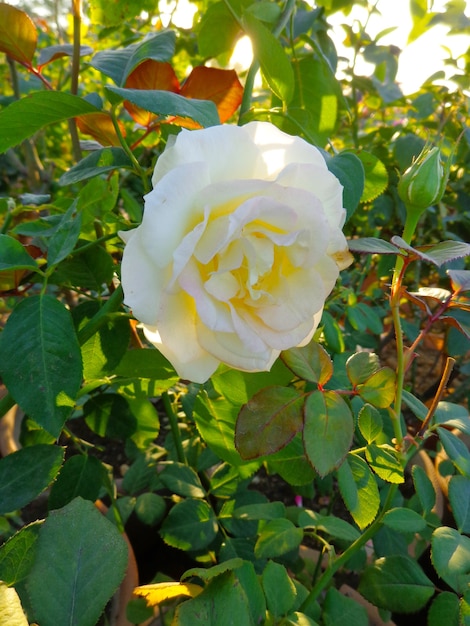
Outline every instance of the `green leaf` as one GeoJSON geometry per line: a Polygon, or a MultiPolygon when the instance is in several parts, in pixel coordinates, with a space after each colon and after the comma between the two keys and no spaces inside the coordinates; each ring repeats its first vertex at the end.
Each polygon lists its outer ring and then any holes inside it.
{"type": "Polygon", "coordinates": [[[454,475],[450,480],[448,487],[448,494],[454,518],[459,532],[469,534],[470,532],[470,479],[464,476],[458,475],[454,475]]]}
{"type": "Polygon", "coordinates": [[[361,238],[348,240],[349,249],[353,252],[376,254],[400,254],[399,248],[391,243],[374,237],[365,237],[361,238]]]}
{"type": "Polygon", "coordinates": [[[454,465],[462,474],[468,478],[470,478],[470,451],[464,442],[457,436],[444,428],[439,427],[437,430],[440,440],[449,458],[454,465]]]}
{"type": "Polygon", "coordinates": [[[258,392],[265,388],[276,385],[287,386],[290,382],[292,378],[292,373],[279,358],[274,364],[269,372],[245,372],[222,366],[218,368],[217,372],[211,378],[212,383],[219,394],[224,397],[232,404],[239,407],[247,402],[258,392]]]}
{"type": "Polygon", "coordinates": [[[462,623],[459,619],[460,608],[459,603],[459,599],[457,595],[447,591],[439,593],[433,600],[428,612],[427,621],[428,626],[441,626],[444,624],[447,626],[461,626],[462,623]]]}
{"type": "Polygon", "coordinates": [[[10,626],[28,626],[28,621],[21,605],[20,599],[15,589],[7,586],[4,582],[0,581],[0,623],[10,626]]]}
{"type": "Polygon", "coordinates": [[[198,123],[203,127],[208,127],[220,124],[220,121],[216,106],[213,101],[186,98],[173,92],[157,90],[149,90],[127,89],[109,86],[105,89],[107,89],[121,98],[131,102],[152,113],[165,117],[169,117],[178,116],[191,119],[198,123]]]}
{"type": "Polygon", "coordinates": [[[448,428],[456,428],[465,434],[470,435],[470,417],[467,408],[464,406],[449,402],[444,401],[440,401],[435,412],[433,422],[445,426],[448,428]]]}
{"type": "Polygon", "coordinates": [[[0,271],[8,270],[27,269],[35,271],[38,269],[37,263],[26,251],[22,244],[14,238],[4,234],[0,234],[0,271]]]}
{"type": "Polygon", "coordinates": [[[359,591],[368,600],[380,608],[401,613],[413,613],[423,608],[434,594],[435,589],[433,584],[414,560],[407,556],[401,555],[394,555],[378,559],[374,564],[365,569],[359,585],[359,591]]]}
{"type": "MultiPolygon", "coordinates": [[[[156,61],[168,61],[174,55],[176,34],[171,30],[163,30],[155,33],[150,33],[145,37],[143,41],[137,44],[133,44],[123,49],[112,50],[112,49],[98,51],[90,61],[90,65],[112,79],[116,85],[121,86],[124,84],[129,74],[143,61],[147,59],[152,59],[156,61]]],[[[109,8],[109,3],[105,3],[108,10],[109,8]]]]}
{"type": "Polygon", "coordinates": [[[399,507],[388,510],[383,519],[384,524],[391,529],[401,533],[418,533],[423,531],[427,525],[423,517],[411,509],[399,507]]]}
{"type": "Polygon", "coordinates": [[[388,408],[395,398],[395,380],[396,376],[394,370],[388,367],[383,367],[367,379],[364,383],[357,385],[356,389],[362,399],[367,402],[378,408],[388,408]]]}
{"type": "Polygon", "coordinates": [[[322,392],[315,391],[308,395],[305,403],[303,436],[305,451],[308,458],[320,475],[324,476],[340,465],[342,461],[348,452],[352,442],[354,427],[354,421],[349,407],[343,398],[335,392],[331,391],[322,392]]]}
{"type": "Polygon", "coordinates": [[[376,354],[368,352],[358,352],[349,357],[346,363],[346,373],[353,386],[366,382],[370,377],[380,369],[379,357],[376,354]]]}
{"type": "Polygon", "coordinates": [[[436,492],[432,482],[423,468],[416,464],[414,464],[412,468],[412,476],[415,490],[423,510],[423,514],[426,515],[430,513],[436,504],[436,492]]]}
{"type": "Polygon", "coordinates": [[[60,302],[48,295],[38,295],[23,299],[15,308],[11,314],[0,337],[0,373],[9,391],[25,412],[36,422],[53,436],[58,436],[65,421],[70,414],[74,405],[74,400],[82,380],[82,367],[80,350],[72,322],[70,314],[60,302]]]}
{"type": "Polygon", "coordinates": [[[135,379],[169,380],[172,385],[177,382],[178,378],[173,368],[167,359],[156,349],[151,348],[147,349],[137,349],[127,351],[115,369],[115,374],[120,377],[135,379]]]}
{"type": "Polygon", "coordinates": [[[270,387],[259,392],[241,409],[236,423],[235,438],[235,445],[243,459],[252,459],[276,452],[290,442],[302,426],[302,407],[304,399],[303,394],[295,389],[287,387],[270,387]]]}
{"type": "Polygon", "coordinates": [[[275,618],[279,618],[288,613],[293,607],[296,597],[296,590],[293,582],[286,570],[284,566],[273,561],[269,561],[262,574],[262,584],[266,599],[268,610],[272,613],[275,618]]]}
{"type": "Polygon", "coordinates": [[[89,626],[96,623],[106,604],[122,580],[127,566],[128,558],[128,550],[127,545],[115,526],[102,515],[91,502],[77,498],[63,508],[52,512],[41,528],[37,544],[36,558],[28,580],[28,587],[35,618],[43,626],[57,626],[57,624],[67,624],[77,626],[89,626]]]}
{"type": "Polygon", "coordinates": [[[397,452],[394,448],[385,444],[379,446],[371,442],[366,449],[366,458],[370,466],[377,475],[384,480],[391,483],[399,484],[404,482],[404,472],[402,464],[397,452]]]}
{"type": "Polygon", "coordinates": [[[338,178],[343,187],[343,205],[347,212],[347,220],[351,217],[358,205],[363,194],[365,177],[363,165],[359,158],[355,155],[349,152],[342,152],[326,159],[328,169],[338,178]]]}
{"type": "MultiPolygon", "coordinates": [[[[86,341],[82,344],[81,349],[83,364],[83,376],[86,381],[102,378],[105,374],[114,374],[117,366],[127,352],[131,333],[129,321],[126,317],[110,317],[104,321],[95,333],[86,341]]],[[[87,301],[73,309],[72,314],[75,323],[78,328],[80,338],[80,332],[100,310],[98,302],[87,301]]]]}
{"type": "Polygon", "coordinates": [[[135,503],[134,511],[140,521],[146,525],[153,526],[159,523],[163,518],[166,512],[167,508],[166,502],[162,496],[151,492],[143,493],[138,496],[135,503]]]}
{"type": "Polygon", "coordinates": [[[419,255],[427,260],[430,260],[439,267],[444,264],[457,259],[465,257],[470,255],[470,244],[468,243],[456,241],[444,241],[437,244],[420,248],[417,251],[419,255]]]}
{"type": "Polygon", "coordinates": [[[255,545],[255,556],[260,559],[269,558],[276,558],[289,553],[298,548],[303,538],[303,532],[301,528],[295,527],[293,523],[284,518],[279,518],[268,522],[263,528],[255,545]]]}
{"type": "Polygon", "coordinates": [[[0,514],[12,512],[28,504],[48,487],[58,473],[64,457],[64,451],[61,447],[44,444],[38,444],[33,446],[22,448],[0,460],[0,514]]]}
{"type": "Polygon", "coordinates": [[[292,486],[297,486],[306,485],[310,483],[314,480],[316,473],[306,457],[301,435],[298,433],[291,442],[281,450],[267,458],[265,463],[269,473],[276,473],[292,486]]]}
{"type": "Polygon", "coordinates": [[[358,425],[361,433],[369,445],[370,444],[383,434],[383,424],[382,417],[378,410],[366,403],[361,409],[358,416],[358,425]]]}
{"type": "MultiPolygon", "coordinates": [[[[11,586],[15,585],[26,578],[34,561],[36,544],[38,535],[42,522],[35,522],[22,528],[18,531],[0,547],[0,580],[11,586]]],[[[0,618],[0,624],[2,623],[0,618]]]]}
{"type": "Polygon", "coordinates": [[[64,260],[57,267],[52,277],[51,282],[89,289],[100,292],[104,291],[102,286],[107,285],[111,282],[115,269],[111,255],[104,249],[100,246],[93,246],[64,260]]]}
{"type": "Polygon", "coordinates": [[[330,357],[324,348],[319,344],[312,340],[310,343],[303,347],[292,348],[281,353],[281,357],[283,361],[292,371],[298,377],[308,381],[316,383],[323,386],[329,381],[333,373],[333,365],[330,357]]]}
{"type": "Polygon", "coordinates": [[[205,392],[201,392],[196,398],[194,405],[194,417],[197,428],[203,439],[213,452],[218,455],[221,459],[240,469],[243,475],[246,470],[246,477],[254,472],[259,466],[259,461],[245,465],[242,459],[235,447],[235,426],[237,415],[237,408],[223,398],[212,399],[205,392]]]}
{"type": "Polygon", "coordinates": [[[366,462],[360,457],[350,453],[345,461],[338,470],[338,482],[341,495],[346,506],[359,528],[363,529],[374,521],[379,509],[380,501],[379,493],[376,481],[366,462]]]}
{"type": "Polygon", "coordinates": [[[360,537],[359,531],[349,523],[342,519],[331,515],[322,515],[310,510],[304,510],[299,516],[298,522],[301,527],[306,528],[312,527],[335,538],[350,542],[354,541],[360,537]]]}
{"type": "Polygon", "coordinates": [[[198,475],[190,466],[174,462],[164,467],[165,468],[160,472],[159,477],[163,484],[173,493],[183,496],[198,498],[204,498],[206,494],[198,475]]]}
{"type": "Polygon", "coordinates": [[[103,393],[88,399],[83,408],[83,414],[86,422],[90,429],[101,437],[106,437],[114,439],[125,439],[130,436],[136,431],[137,425],[137,421],[130,409],[128,402],[122,395],[115,393],[103,393]]]}
{"type": "Polygon", "coordinates": [[[49,124],[62,121],[77,116],[90,113],[95,113],[100,110],[80,97],[65,92],[53,91],[44,91],[42,92],[35,92],[19,100],[12,102],[7,108],[0,112],[0,153],[4,153],[8,149],[18,144],[49,124]]]}
{"type": "Polygon", "coordinates": [[[178,605],[173,622],[174,626],[193,626],[198,623],[210,626],[223,625],[229,619],[231,624],[242,624],[248,626],[254,626],[255,622],[252,620],[250,605],[246,593],[240,584],[235,572],[231,571],[212,579],[202,593],[195,597],[178,605]]]}
{"type": "Polygon", "coordinates": [[[48,241],[48,249],[47,258],[49,267],[56,265],[64,259],[71,253],[77,242],[80,234],[82,222],[80,213],[77,213],[77,203],[75,200],[67,211],[60,219],[48,241]]]}
{"type": "Polygon", "coordinates": [[[255,58],[259,61],[262,73],[273,93],[284,102],[288,104],[292,98],[294,93],[295,82],[293,69],[288,56],[279,41],[264,25],[251,14],[247,11],[242,18],[243,28],[251,39],[255,58]]]}
{"type": "MultiPolygon", "coordinates": [[[[52,45],[42,48],[39,53],[38,68],[41,68],[47,64],[59,58],[65,57],[73,57],[74,52],[74,48],[73,44],[58,44],[56,45],[52,45]]],[[[90,46],[84,45],[79,45],[79,56],[81,57],[93,54],[94,50],[90,46]]]]}
{"type": "Polygon", "coordinates": [[[243,560],[237,557],[208,568],[199,567],[195,567],[185,571],[180,580],[184,581],[190,578],[197,577],[201,579],[202,581],[207,582],[225,572],[235,570],[239,568],[243,565],[243,560]]]}
{"type": "Polygon", "coordinates": [[[282,502],[265,502],[261,503],[248,504],[240,506],[236,506],[232,513],[234,519],[253,520],[275,520],[285,516],[286,511],[285,506],[282,502]]]}
{"type": "Polygon", "coordinates": [[[327,626],[340,626],[346,624],[349,626],[369,626],[369,620],[366,609],[355,600],[344,595],[339,591],[331,586],[326,595],[322,615],[323,623],[327,626]]]}
{"type": "Polygon", "coordinates": [[[64,464],[57,478],[52,487],[48,502],[49,509],[57,509],[62,507],[78,496],[91,501],[95,501],[97,499],[103,484],[106,471],[101,462],[95,456],[75,455],[68,459],[64,464]]]}
{"type": "Polygon", "coordinates": [[[164,521],[161,528],[160,533],[164,541],[171,546],[184,550],[201,550],[207,547],[215,538],[217,534],[218,527],[216,518],[212,509],[205,501],[194,499],[187,499],[180,502],[173,507],[164,521]]]}
{"type": "Polygon", "coordinates": [[[467,591],[470,583],[470,538],[460,534],[458,531],[452,528],[442,526],[434,530],[431,541],[431,556],[432,562],[439,576],[457,593],[461,595],[467,591]]]}
{"type": "Polygon", "coordinates": [[[59,185],[64,186],[72,184],[113,171],[120,168],[127,169],[132,169],[133,165],[129,157],[122,148],[114,147],[108,147],[93,152],[63,174],[58,181],[59,185]]]}
{"type": "Polygon", "coordinates": [[[364,189],[360,201],[364,203],[370,202],[383,193],[387,187],[388,183],[388,174],[385,166],[379,158],[373,154],[364,150],[360,150],[354,153],[360,160],[363,166],[365,175],[365,180],[364,189]]]}
{"type": "Polygon", "coordinates": [[[224,2],[216,2],[209,5],[206,10],[202,13],[201,21],[199,25],[197,38],[199,51],[202,57],[207,58],[213,58],[232,50],[238,35],[240,31],[240,27],[227,6],[224,2]]]}

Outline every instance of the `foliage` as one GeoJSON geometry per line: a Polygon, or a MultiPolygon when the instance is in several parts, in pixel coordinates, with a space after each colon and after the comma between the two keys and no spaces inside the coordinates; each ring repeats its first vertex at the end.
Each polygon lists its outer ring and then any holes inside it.
{"type": "MultiPolygon", "coordinates": [[[[470,337],[470,271],[465,267],[470,248],[468,77],[450,55],[447,65],[455,71],[451,87],[434,75],[413,94],[405,96],[396,81],[398,51],[369,35],[366,24],[343,25],[352,60],[342,73],[329,29],[330,17],[353,3],[324,0],[314,9],[301,0],[194,0],[194,28],[162,25],[155,2],[93,2],[84,21],[79,0],[74,2],[70,20],[53,25],[29,12],[0,2],[0,76],[4,87],[0,101],[0,356],[2,433],[15,415],[22,428],[17,441],[3,435],[0,468],[0,623],[94,626],[103,612],[110,616],[110,599],[125,575],[129,555],[122,533],[150,531],[146,553],[156,535],[185,563],[176,571],[157,558],[127,606],[129,623],[144,623],[158,606],[163,624],[304,624],[328,626],[349,619],[354,626],[367,625],[366,610],[339,590],[342,578],[358,580],[358,589],[386,618],[424,610],[428,625],[469,623],[470,420],[467,408],[470,337]],[[265,120],[319,147],[344,188],[345,231],[355,258],[327,302],[319,331],[307,346],[285,350],[269,372],[244,373],[222,365],[205,385],[179,380],[169,362],[145,341],[123,298],[119,280],[123,244],[118,234],[139,224],[154,164],[178,130],[265,120]],[[255,56],[249,68],[235,72],[230,61],[235,44],[245,34],[251,39],[255,56]],[[422,349],[437,344],[441,364],[423,375],[422,349]],[[361,56],[373,65],[369,76],[358,75],[356,63],[361,56]],[[453,518],[442,521],[442,494],[434,484],[440,483],[453,518]],[[271,494],[272,483],[284,485],[284,499],[271,494]]],[[[449,1],[445,13],[427,12],[427,2],[412,0],[412,42],[434,22],[469,31],[461,3],[449,1]]],[[[360,0],[367,16],[377,10],[374,3],[360,0]]],[[[468,71],[470,50],[461,59],[468,71]]]]}

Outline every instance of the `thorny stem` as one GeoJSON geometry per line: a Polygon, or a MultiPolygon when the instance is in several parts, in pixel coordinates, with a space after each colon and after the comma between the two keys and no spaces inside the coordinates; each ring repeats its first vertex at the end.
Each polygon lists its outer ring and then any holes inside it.
{"type": "Polygon", "coordinates": [[[168,392],[163,392],[161,397],[166,412],[169,419],[173,438],[175,444],[178,460],[181,463],[186,465],[187,463],[182,443],[181,434],[178,423],[178,419],[169,396],[168,392]]]}

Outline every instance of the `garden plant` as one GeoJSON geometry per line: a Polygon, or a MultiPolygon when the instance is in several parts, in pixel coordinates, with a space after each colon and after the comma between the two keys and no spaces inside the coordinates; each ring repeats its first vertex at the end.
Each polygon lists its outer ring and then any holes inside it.
{"type": "MultiPolygon", "coordinates": [[[[193,0],[193,26],[178,26],[175,2],[163,17],[157,0],[75,1],[0,7],[0,626],[77,626],[147,624],[194,626],[425,624],[431,626],[470,625],[470,384],[470,243],[470,48],[457,59],[449,49],[445,68],[405,95],[396,79],[401,50],[382,41],[394,28],[371,34],[368,21],[389,1],[193,0]],[[247,69],[234,63],[234,46],[246,36],[254,52],[247,69]],[[340,33],[330,30],[339,10],[345,13],[340,33]],[[340,37],[349,58],[336,52],[340,37]],[[349,19],[359,6],[362,18],[349,19]]],[[[425,0],[410,0],[412,43],[438,23],[454,33],[470,32],[464,1],[450,0],[439,13],[425,0]]]]}

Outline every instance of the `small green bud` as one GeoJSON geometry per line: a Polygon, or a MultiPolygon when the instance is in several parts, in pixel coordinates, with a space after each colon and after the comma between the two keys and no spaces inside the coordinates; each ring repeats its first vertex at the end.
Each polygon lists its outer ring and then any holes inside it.
{"type": "Polygon", "coordinates": [[[398,185],[398,193],[400,197],[405,204],[407,211],[420,214],[428,208],[441,200],[446,186],[449,172],[447,167],[443,165],[439,148],[435,147],[430,148],[425,146],[422,151],[400,178],[398,185]]]}

